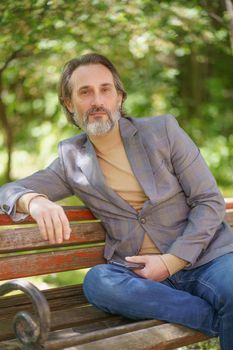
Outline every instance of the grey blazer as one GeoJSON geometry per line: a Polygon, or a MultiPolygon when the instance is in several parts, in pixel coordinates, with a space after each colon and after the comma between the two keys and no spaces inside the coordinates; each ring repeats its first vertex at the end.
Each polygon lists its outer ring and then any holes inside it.
{"type": "Polygon", "coordinates": [[[0,203],[2,211],[12,216],[15,221],[23,218],[22,214],[15,213],[15,202],[19,197],[28,192],[44,193],[53,201],[72,195],[78,195],[92,211],[95,216],[101,220],[106,230],[105,258],[123,259],[125,256],[138,255],[146,231],[162,253],[170,253],[191,262],[188,269],[199,266],[221,255],[233,251],[233,234],[228,224],[223,221],[225,210],[225,204],[214,179],[195,144],[179,126],[174,117],[168,115],[141,119],[127,118],[121,118],[119,122],[122,139],[130,164],[135,175],[149,199],[144,204],[140,212],[136,211],[113,190],[107,186],[96,157],[94,149],[86,134],[82,134],[63,141],[59,145],[59,156],[49,167],[26,178],[0,187],[0,203]]]}

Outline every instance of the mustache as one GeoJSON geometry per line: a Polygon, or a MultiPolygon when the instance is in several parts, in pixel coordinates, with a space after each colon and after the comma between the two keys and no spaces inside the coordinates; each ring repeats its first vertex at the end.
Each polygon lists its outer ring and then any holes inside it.
{"type": "Polygon", "coordinates": [[[107,109],[104,107],[93,107],[89,109],[88,109],[87,113],[89,114],[90,113],[100,112],[104,112],[108,113],[109,112],[108,109],[107,109]]]}
{"type": "Polygon", "coordinates": [[[88,109],[85,114],[85,120],[87,120],[90,114],[98,112],[103,112],[107,114],[110,119],[111,117],[111,113],[107,108],[103,107],[92,107],[88,109]]]}

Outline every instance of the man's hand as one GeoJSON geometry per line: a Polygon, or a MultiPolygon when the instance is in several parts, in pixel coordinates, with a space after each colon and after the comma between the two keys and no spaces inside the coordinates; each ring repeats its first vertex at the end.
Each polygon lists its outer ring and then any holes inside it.
{"type": "Polygon", "coordinates": [[[69,222],[64,211],[62,207],[41,196],[37,196],[31,199],[28,210],[30,215],[32,216],[37,223],[40,231],[42,235],[43,239],[48,240],[52,243],[62,243],[64,239],[69,240],[71,231],[69,222]]]}
{"type": "Polygon", "coordinates": [[[164,280],[170,276],[169,272],[165,264],[161,258],[160,255],[154,254],[156,255],[146,255],[138,256],[126,257],[125,260],[129,262],[140,263],[144,263],[145,267],[142,269],[135,269],[134,272],[140,276],[150,280],[159,281],[159,282],[164,280]]]}

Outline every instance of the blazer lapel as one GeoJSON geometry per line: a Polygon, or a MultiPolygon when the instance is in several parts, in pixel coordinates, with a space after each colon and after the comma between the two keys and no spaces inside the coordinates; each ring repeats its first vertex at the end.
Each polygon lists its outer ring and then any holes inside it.
{"type": "Polygon", "coordinates": [[[156,202],[157,193],[155,181],[153,171],[147,154],[142,141],[140,134],[137,129],[128,118],[120,118],[120,129],[123,142],[127,156],[132,168],[134,174],[144,191],[147,196],[153,204],[156,202]]]}
{"type": "Polygon", "coordinates": [[[115,192],[106,184],[104,176],[102,172],[93,146],[88,137],[82,148],[81,154],[78,158],[78,166],[79,166],[89,182],[96,190],[106,197],[112,202],[116,205],[130,212],[135,214],[135,210],[122,198],[115,192]]]}

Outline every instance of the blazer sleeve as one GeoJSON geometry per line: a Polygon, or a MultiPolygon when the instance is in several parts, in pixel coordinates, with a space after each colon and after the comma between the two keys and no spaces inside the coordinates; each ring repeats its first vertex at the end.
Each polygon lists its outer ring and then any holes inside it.
{"type": "Polygon", "coordinates": [[[166,119],[166,127],[168,140],[170,148],[171,161],[178,180],[186,196],[188,205],[191,207],[187,220],[187,224],[185,229],[182,234],[174,242],[170,247],[168,252],[189,262],[191,267],[205,251],[213,238],[217,230],[221,226],[225,213],[225,203],[214,178],[200,153],[199,149],[179,125],[174,117],[168,116],[166,119]]]}
{"type": "Polygon", "coordinates": [[[23,179],[1,186],[0,191],[0,201],[1,211],[11,216],[14,221],[18,221],[24,219],[27,215],[19,213],[16,213],[16,202],[21,196],[25,194],[34,192],[46,195],[51,201],[56,201],[69,196],[73,195],[72,187],[71,189],[66,178],[65,170],[60,158],[58,158],[53,162],[45,169],[37,172],[23,179]]]}

